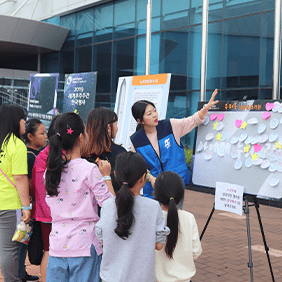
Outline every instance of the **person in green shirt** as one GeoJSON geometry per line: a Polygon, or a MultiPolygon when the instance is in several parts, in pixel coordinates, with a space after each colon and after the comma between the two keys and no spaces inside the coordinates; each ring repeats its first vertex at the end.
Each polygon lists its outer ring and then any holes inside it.
{"type": "Polygon", "coordinates": [[[29,189],[27,173],[27,150],[25,144],[19,137],[25,133],[25,115],[23,109],[17,106],[11,105],[1,105],[0,108],[0,190],[0,242],[1,264],[1,271],[4,278],[4,282],[9,282],[20,281],[18,278],[18,243],[11,240],[15,231],[17,222],[16,209],[22,209],[22,220],[27,223],[30,219],[31,211],[29,196],[29,189]]]}

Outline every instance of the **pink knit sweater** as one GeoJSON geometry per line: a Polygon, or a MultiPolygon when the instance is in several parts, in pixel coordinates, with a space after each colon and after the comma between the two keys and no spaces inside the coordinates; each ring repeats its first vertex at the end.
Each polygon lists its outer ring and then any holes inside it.
{"type": "Polygon", "coordinates": [[[32,210],[32,218],[34,218],[38,221],[47,222],[51,222],[52,220],[50,209],[45,200],[46,194],[44,181],[43,176],[46,169],[46,163],[48,155],[49,150],[49,146],[48,146],[40,152],[36,158],[32,172],[32,181],[30,194],[33,198],[35,201],[35,203],[32,210]]]}

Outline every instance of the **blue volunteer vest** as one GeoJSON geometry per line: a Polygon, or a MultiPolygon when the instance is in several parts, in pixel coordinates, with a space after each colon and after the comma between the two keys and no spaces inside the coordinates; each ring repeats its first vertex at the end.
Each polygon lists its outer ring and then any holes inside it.
{"type": "MultiPolygon", "coordinates": [[[[151,144],[143,128],[134,133],[130,138],[133,145],[137,153],[141,154],[144,158],[146,162],[148,168],[153,176],[156,177],[163,171],[172,171],[178,173],[182,178],[185,186],[190,182],[190,176],[185,160],[184,150],[182,145],[178,145],[174,137],[170,120],[160,120],[156,128],[157,130],[157,135],[160,153],[160,158],[154,149],[151,144]]],[[[148,181],[143,188],[143,195],[150,198],[154,198],[153,193],[153,189],[150,183],[148,181]]]]}

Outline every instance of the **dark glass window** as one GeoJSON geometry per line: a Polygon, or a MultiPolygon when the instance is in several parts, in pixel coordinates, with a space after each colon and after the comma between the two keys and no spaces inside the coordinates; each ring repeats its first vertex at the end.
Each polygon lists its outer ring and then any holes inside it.
{"type": "Polygon", "coordinates": [[[135,0],[125,0],[123,1],[118,1],[114,2],[114,38],[116,39],[121,38],[130,37],[135,35],[135,0]]]}
{"type": "Polygon", "coordinates": [[[59,55],[59,52],[53,52],[55,53],[50,53],[42,55],[41,58],[41,72],[54,73],[60,72],[59,71],[59,63],[58,59],[59,55]]]}
{"type": "Polygon", "coordinates": [[[241,16],[256,13],[261,12],[262,8],[262,0],[243,0],[245,1],[239,0],[224,0],[224,18],[227,18],[241,16]]]}
{"type": "Polygon", "coordinates": [[[60,73],[65,74],[74,73],[74,50],[70,50],[68,51],[61,51],[60,56],[60,73]]]}
{"type": "Polygon", "coordinates": [[[263,0],[263,10],[265,11],[270,10],[274,10],[275,8],[275,0],[263,0]]]}
{"type": "MultiPolygon", "coordinates": [[[[147,8],[148,0],[138,0],[136,3],[136,34],[140,35],[146,33],[146,22],[147,8]]],[[[151,28],[151,32],[155,32],[160,30],[160,16],[161,4],[161,0],[153,0],[152,3],[152,18],[151,22],[152,26],[151,28]]]]}
{"type": "Polygon", "coordinates": [[[273,58],[274,36],[274,12],[271,12],[267,13],[263,13],[262,26],[261,52],[260,71],[260,86],[263,87],[272,87],[273,62],[273,58]]]}
{"type": "Polygon", "coordinates": [[[70,14],[66,16],[62,16],[60,19],[60,25],[63,27],[70,29],[70,31],[68,35],[69,36],[74,36],[75,34],[76,23],[75,16],[76,16],[75,13],[71,13],[73,14],[70,14]]]}
{"type": "Polygon", "coordinates": [[[76,24],[77,46],[83,46],[88,45],[92,43],[93,33],[93,9],[91,8],[92,9],[85,10],[81,12],[77,13],[76,24]]]}
{"type": "Polygon", "coordinates": [[[190,1],[184,0],[175,0],[173,1],[163,1],[162,4],[162,13],[161,28],[162,30],[166,30],[175,28],[184,27],[189,25],[189,11],[190,1]]]}
{"type": "Polygon", "coordinates": [[[105,41],[112,40],[113,26],[113,3],[102,5],[94,8],[94,42],[101,42],[105,41]]]}
{"type": "Polygon", "coordinates": [[[254,100],[258,99],[258,89],[245,89],[243,90],[225,90],[221,92],[221,100],[241,100],[245,97],[247,97],[247,100],[254,100]]]}
{"type": "Polygon", "coordinates": [[[76,71],[79,72],[89,72],[91,71],[92,59],[92,46],[87,46],[85,47],[77,48],[76,51],[76,71]]]}
{"type": "Polygon", "coordinates": [[[187,79],[188,47],[188,28],[185,28],[167,32],[163,32],[161,36],[160,47],[160,53],[159,57],[160,63],[160,73],[172,73],[170,88],[172,90],[187,90],[187,79]]]}
{"type": "Polygon", "coordinates": [[[113,58],[112,79],[112,87],[111,92],[116,92],[117,88],[118,82],[119,77],[128,76],[132,76],[134,71],[133,69],[134,63],[134,38],[129,38],[131,39],[119,40],[114,42],[113,51],[113,58]]]}
{"type": "Polygon", "coordinates": [[[207,89],[211,89],[220,88],[221,65],[222,43],[222,21],[211,23],[208,26],[208,35],[207,58],[207,66],[206,83],[206,87],[207,89]]]}
{"type": "Polygon", "coordinates": [[[202,23],[202,1],[200,0],[191,0],[190,15],[190,25],[192,25],[202,23]]]}
{"type": "MultiPolygon", "coordinates": [[[[262,100],[271,100],[272,98],[272,89],[260,89],[260,95],[259,99],[262,100]]],[[[281,90],[280,88],[280,92],[281,94],[281,90]]]]}
{"type": "Polygon", "coordinates": [[[189,67],[188,72],[189,70],[188,79],[188,89],[191,90],[200,90],[200,79],[201,57],[201,47],[202,31],[202,27],[203,26],[199,25],[198,26],[190,27],[189,36],[189,46],[188,57],[189,55],[188,61],[189,67]]]}
{"type": "Polygon", "coordinates": [[[210,22],[212,21],[221,20],[223,15],[223,0],[210,0],[209,3],[208,20],[210,22]]]}
{"type": "Polygon", "coordinates": [[[259,87],[259,68],[260,54],[261,14],[233,19],[223,21],[223,34],[222,69],[222,78],[221,87],[222,89],[238,87],[259,87]]]}
{"type": "Polygon", "coordinates": [[[97,85],[96,89],[97,93],[109,93],[111,90],[111,72],[112,50],[112,42],[108,42],[110,43],[106,43],[94,45],[93,52],[93,70],[98,72],[97,79],[97,85]]]}

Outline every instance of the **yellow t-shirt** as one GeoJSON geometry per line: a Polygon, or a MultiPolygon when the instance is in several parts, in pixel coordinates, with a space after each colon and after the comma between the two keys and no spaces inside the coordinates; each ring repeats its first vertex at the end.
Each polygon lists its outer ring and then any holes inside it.
{"type": "MultiPolygon", "coordinates": [[[[24,143],[18,138],[13,134],[12,134],[7,145],[5,146],[2,145],[0,152],[0,167],[13,183],[15,183],[13,175],[23,175],[28,173],[27,166],[27,149],[24,143]]],[[[8,210],[21,209],[22,206],[20,198],[17,190],[7,179],[0,170],[0,210],[8,210]]]]}

